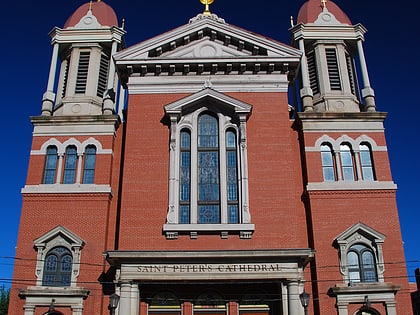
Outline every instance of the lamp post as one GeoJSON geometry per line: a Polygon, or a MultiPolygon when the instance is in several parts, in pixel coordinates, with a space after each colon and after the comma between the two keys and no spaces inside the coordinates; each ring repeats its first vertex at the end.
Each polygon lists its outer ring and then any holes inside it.
{"type": "Polygon", "coordinates": [[[109,303],[108,308],[110,311],[110,315],[115,315],[115,310],[117,307],[119,302],[120,296],[118,294],[114,293],[110,295],[109,299],[109,303]]]}
{"type": "Polygon", "coordinates": [[[307,315],[308,315],[308,308],[310,300],[310,294],[305,291],[301,293],[299,297],[302,305],[304,308],[304,314],[307,315]]]}

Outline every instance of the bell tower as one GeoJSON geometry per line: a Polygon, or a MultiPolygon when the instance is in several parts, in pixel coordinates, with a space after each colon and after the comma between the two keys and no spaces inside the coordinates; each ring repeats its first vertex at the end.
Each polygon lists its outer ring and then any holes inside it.
{"type": "Polygon", "coordinates": [[[103,2],[91,2],[80,6],[67,21],[62,29],[55,27],[50,33],[53,47],[53,51],[47,89],[43,96],[42,116],[110,115],[116,112],[116,107],[117,78],[115,68],[111,56],[121,49],[123,36],[125,32],[122,28],[118,27],[116,16],[107,4],[103,2]],[[56,77],[58,60],[61,62],[58,79],[56,77]]]}
{"type": "Polygon", "coordinates": [[[349,112],[372,111],[376,110],[374,95],[374,91],[371,87],[362,45],[366,31],[365,27],[360,24],[352,25],[350,20],[347,16],[335,3],[324,0],[312,0],[307,2],[302,6],[297,19],[298,24],[291,29],[293,36],[294,43],[303,53],[301,68],[301,83],[300,96],[302,100],[304,111],[327,112],[349,112]],[[361,73],[362,79],[362,86],[358,86],[357,73],[361,73]]]}

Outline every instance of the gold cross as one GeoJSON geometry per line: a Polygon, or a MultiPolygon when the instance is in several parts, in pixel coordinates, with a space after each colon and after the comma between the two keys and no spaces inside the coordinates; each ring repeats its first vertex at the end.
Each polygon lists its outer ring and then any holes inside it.
{"type": "Polygon", "coordinates": [[[209,9],[209,5],[213,3],[215,1],[213,0],[200,0],[200,1],[204,6],[205,4],[205,9],[203,13],[203,15],[211,15],[211,13],[209,9]]]}
{"type": "Polygon", "coordinates": [[[326,4],[327,0],[321,0],[322,6],[324,9],[326,6],[326,4]]]}

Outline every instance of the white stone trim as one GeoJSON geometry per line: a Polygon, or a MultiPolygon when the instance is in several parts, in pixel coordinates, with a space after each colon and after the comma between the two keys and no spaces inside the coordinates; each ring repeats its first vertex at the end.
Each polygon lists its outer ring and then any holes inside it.
{"type": "Polygon", "coordinates": [[[198,231],[216,231],[220,232],[237,231],[241,232],[243,238],[248,238],[255,228],[250,222],[250,218],[248,198],[248,180],[246,146],[246,118],[252,110],[252,106],[214,90],[207,88],[196,93],[174,102],[165,106],[165,112],[170,118],[171,123],[170,132],[170,163],[169,186],[169,200],[167,222],[163,228],[168,238],[177,238],[177,232],[192,232],[191,237],[195,238],[198,231]],[[199,115],[206,111],[213,112],[218,117],[219,134],[220,191],[221,223],[214,225],[198,224],[197,205],[198,192],[197,187],[197,132],[199,115]],[[237,137],[237,153],[239,193],[238,197],[239,219],[240,224],[228,224],[228,217],[226,187],[226,157],[225,134],[228,129],[235,129],[237,137]],[[179,224],[179,187],[180,131],[186,129],[190,130],[191,136],[191,182],[190,205],[190,224],[179,224]],[[223,114],[226,109],[234,110],[239,121],[239,126],[231,122],[232,118],[223,114]],[[184,110],[191,106],[198,106],[197,110],[182,116],[184,110]]]}
{"type": "Polygon", "coordinates": [[[350,247],[356,244],[362,244],[371,249],[375,257],[376,269],[378,280],[378,282],[384,282],[384,276],[385,266],[383,256],[382,246],[385,240],[386,236],[361,222],[358,222],[336,237],[334,241],[337,246],[339,251],[340,271],[343,277],[343,282],[346,284],[350,284],[350,282],[347,265],[347,254],[350,247]]]}
{"type": "Polygon", "coordinates": [[[94,138],[91,137],[81,143],[80,141],[74,138],[71,138],[62,143],[55,138],[48,139],[45,143],[44,142],[39,150],[31,150],[30,155],[46,155],[47,149],[50,145],[56,146],[59,154],[64,154],[66,147],[71,145],[76,146],[77,150],[77,154],[83,154],[85,150],[88,145],[94,145],[96,148],[96,154],[112,154],[112,149],[103,149],[101,142],[94,138]]]}
{"type": "Polygon", "coordinates": [[[78,194],[95,193],[99,194],[100,193],[113,194],[111,186],[107,185],[83,184],[61,184],[57,183],[55,184],[51,184],[29,185],[25,185],[21,190],[21,194],[32,194],[36,193],[51,194],[74,193],[78,194]]]}
{"type": "Polygon", "coordinates": [[[37,253],[36,275],[37,279],[36,282],[37,286],[42,286],[45,257],[51,249],[59,246],[67,248],[72,254],[72,270],[70,287],[76,287],[77,281],[79,274],[81,251],[85,243],[81,238],[64,227],[62,226],[58,226],[33,241],[35,249],[36,247],[37,253]]]}
{"type": "Polygon", "coordinates": [[[359,151],[359,145],[363,143],[368,143],[373,153],[375,151],[387,152],[387,146],[378,146],[375,140],[370,137],[366,135],[362,135],[355,139],[352,138],[345,134],[335,139],[328,135],[324,134],[316,140],[314,147],[306,146],[305,149],[306,152],[320,152],[322,148],[320,148],[323,143],[329,143],[332,147],[333,151],[338,152],[340,151],[340,145],[345,142],[349,143],[353,151],[359,151]]]}
{"type": "Polygon", "coordinates": [[[312,182],[307,184],[306,189],[308,191],[346,191],[344,190],[350,191],[373,190],[397,190],[397,185],[392,181],[365,181],[361,180],[357,181],[344,181],[343,180],[339,181],[312,182]]]}
{"type": "Polygon", "coordinates": [[[127,84],[130,94],[147,94],[190,93],[202,89],[206,80],[210,80],[212,84],[213,88],[221,92],[288,92],[288,85],[287,74],[272,74],[268,75],[260,74],[244,74],[242,75],[205,75],[201,76],[197,75],[187,76],[137,76],[131,75],[127,84]]]}

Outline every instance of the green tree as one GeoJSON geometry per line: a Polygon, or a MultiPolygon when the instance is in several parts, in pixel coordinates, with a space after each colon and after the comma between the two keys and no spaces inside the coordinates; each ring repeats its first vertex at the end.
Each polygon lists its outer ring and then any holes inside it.
{"type": "Polygon", "coordinates": [[[0,315],[7,315],[8,313],[8,308],[10,292],[10,289],[6,289],[3,284],[3,286],[0,289],[0,315]]]}

